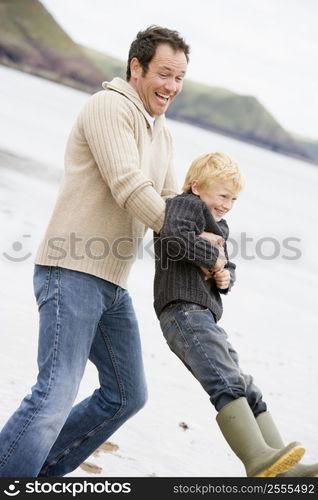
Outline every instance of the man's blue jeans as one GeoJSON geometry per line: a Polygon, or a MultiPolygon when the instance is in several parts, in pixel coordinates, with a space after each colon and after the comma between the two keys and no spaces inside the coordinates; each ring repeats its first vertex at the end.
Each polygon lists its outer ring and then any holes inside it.
{"type": "Polygon", "coordinates": [[[267,407],[258,388],[254,383],[251,375],[244,374],[239,366],[239,361],[237,353],[229,342],[226,332],[218,326],[211,311],[197,304],[184,302],[178,302],[167,306],[160,315],[160,325],[166,340],[170,348],[181,360],[201,384],[210,397],[211,402],[218,411],[231,401],[240,397],[246,397],[255,417],[262,412],[266,411],[267,407]]]}
{"type": "Polygon", "coordinates": [[[20,406],[7,422],[0,435],[0,477],[12,477],[63,476],[76,468],[102,443],[146,403],[146,389],[138,325],[130,297],[126,290],[112,283],[88,274],[61,268],[35,265],[34,289],[40,315],[38,358],[39,374],[31,394],[25,397],[20,406]],[[88,358],[94,363],[98,371],[100,387],[89,397],[72,408],[88,358]]]}

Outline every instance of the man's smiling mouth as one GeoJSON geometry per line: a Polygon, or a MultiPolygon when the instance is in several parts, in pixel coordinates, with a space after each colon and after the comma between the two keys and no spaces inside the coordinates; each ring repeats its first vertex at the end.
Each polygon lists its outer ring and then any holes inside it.
{"type": "Polygon", "coordinates": [[[163,94],[156,92],[155,93],[155,94],[159,99],[161,102],[166,103],[167,103],[170,97],[171,96],[163,94]]]}

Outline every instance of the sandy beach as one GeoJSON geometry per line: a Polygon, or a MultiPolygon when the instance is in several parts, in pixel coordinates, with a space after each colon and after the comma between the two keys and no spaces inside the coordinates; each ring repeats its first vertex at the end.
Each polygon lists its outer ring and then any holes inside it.
{"type": "MultiPolygon", "coordinates": [[[[317,207],[318,168],[311,165],[176,122],[168,122],[175,144],[175,154],[179,185],[189,164],[196,155],[213,150],[228,152],[240,162],[249,183],[228,220],[231,230],[233,259],[238,267],[238,281],[233,290],[224,300],[225,312],[220,324],[228,333],[232,343],[239,353],[242,368],[253,375],[286,441],[299,440],[308,448],[303,462],[317,461],[318,438],[316,430],[318,404],[316,398],[318,330],[317,304],[318,266],[316,257],[318,212],[317,207]]],[[[0,271],[1,278],[0,307],[2,321],[0,360],[1,372],[0,395],[0,427],[35,383],[38,318],[32,287],[33,259],[54,204],[63,170],[63,150],[72,121],[86,98],[85,94],[0,67],[1,95],[6,97],[6,103],[0,112],[3,129],[0,139],[0,198],[1,246],[0,271]],[[22,102],[17,89],[23,87],[29,99],[22,102]],[[29,123],[26,118],[33,111],[34,115],[29,123]],[[23,121],[18,120],[23,106],[23,121]]],[[[109,439],[111,443],[86,461],[92,464],[72,472],[69,476],[89,476],[98,473],[106,477],[133,476],[204,476],[211,477],[244,476],[243,467],[225,442],[215,421],[216,412],[198,383],[169,350],[162,336],[152,305],[153,261],[145,248],[142,258],[137,259],[129,280],[129,287],[139,320],[149,395],[147,406],[109,439]]],[[[78,394],[77,402],[92,393],[98,382],[94,367],[89,362],[78,394]]],[[[144,248],[152,235],[148,230],[144,248]]]]}

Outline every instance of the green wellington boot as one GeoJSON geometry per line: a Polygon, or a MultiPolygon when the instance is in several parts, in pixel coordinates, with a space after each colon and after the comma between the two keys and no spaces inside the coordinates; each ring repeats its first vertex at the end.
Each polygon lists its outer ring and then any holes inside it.
{"type": "MultiPolygon", "coordinates": [[[[284,445],[283,441],[275,424],[269,412],[263,412],[255,419],[260,429],[264,439],[267,444],[275,448],[282,448],[284,445]]],[[[284,473],[280,474],[281,477],[318,477],[318,463],[310,465],[298,464],[284,473]]]]}
{"type": "Polygon", "coordinates": [[[267,445],[258,426],[255,418],[245,397],[241,397],[232,401],[221,409],[216,418],[218,424],[227,442],[234,452],[244,464],[247,476],[254,477],[274,477],[286,471],[295,465],[301,458],[306,450],[297,442],[292,442],[287,446],[279,449],[273,448],[267,445]]]}

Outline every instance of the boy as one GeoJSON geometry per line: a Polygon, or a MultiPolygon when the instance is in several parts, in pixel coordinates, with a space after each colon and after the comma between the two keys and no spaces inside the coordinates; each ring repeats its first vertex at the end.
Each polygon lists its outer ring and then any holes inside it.
{"type": "Polygon", "coordinates": [[[243,374],[238,363],[238,355],[228,341],[226,332],[216,324],[222,316],[221,294],[226,294],[231,288],[235,280],[235,265],[228,260],[226,242],[229,232],[227,224],[223,217],[232,207],[244,185],[244,180],[238,165],[222,153],[210,153],[197,158],[191,165],[186,177],[182,194],[167,200],[165,220],[160,235],[155,235],[156,268],[154,284],[154,306],[165,338],[170,348],[200,382],[218,412],[217,423],[231,448],[244,464],[247,476],[264,477],[274,477],[292,468],[301,458],[305,450],[299,443],[293,442],[284,448],[283,444],[268,446],[260,429],[267,428],[267,434],[278,432],[268,412],[260,390],[254,385],[252,376],[243,374]]]}

